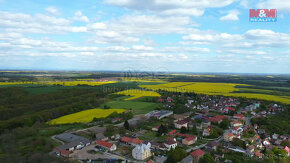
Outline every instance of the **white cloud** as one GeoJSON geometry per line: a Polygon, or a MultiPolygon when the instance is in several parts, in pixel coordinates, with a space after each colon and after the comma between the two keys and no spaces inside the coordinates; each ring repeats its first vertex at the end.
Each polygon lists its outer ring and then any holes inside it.
{"type": "Polygon", "coordinates": [[[60,15],[60,13],[58,9],[56,7],[50,6],[51,7],[47,7],[45,10],[50,13],[54,15],[60,15]]]}
{"type": "Polygon", "coordinates": [[[178,8],[180,9],[172,9],[166,10],[161,13],[163,15],[179,15],[190,16],[194,16],[198,17],[203,15],[204,14],[204,10],[192,8],[188,9],[178,8]]]}
{"type": "Polygon", "coordinates": [[[228,14],[220,18],[221,21],[235,21],[239,20],[238,14],[239,16],[240,13],[236,10],[232,10],[228,12],[228,14]]]}
{"type": "Polygon", "coordinates": [[[88,23],[89,22],[89,18],[87,16],[83,15],[84,14],[80,11],[76,11],[78,12],[75,12],[75,14],[73,18],[73,20],[84,22],[88,23]]]}
{"type": "Polygon", "coordinates": [[[105,2],[109,4],[127,8],[129,9],[145,11],[152,11],[157,13],[158,14],[160,13],[166,15],[181,15],[198,16],[196,17],[203,15],[204,11],[204,9],[209,8],[214,8],[223,7],[229,5],[235,1],[236,0],[182,0],[141,0],[143,1],[137,0],[105,0],[105,2]]]}
{"type": "Polygon", "coordinates": [[[288,0],[265,0],[267,1],[262,1],[257,4],[257,8],[273,9],[278,9],[278,11],[280,11],[289,12],[290,10],[290,1],[288,0]]]}

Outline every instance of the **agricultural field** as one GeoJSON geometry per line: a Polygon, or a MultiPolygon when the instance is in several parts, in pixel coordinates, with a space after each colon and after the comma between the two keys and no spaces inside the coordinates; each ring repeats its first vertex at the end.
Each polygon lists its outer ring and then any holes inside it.
{"type": "Polygon", "coordinates": [[[147,91],[139,89],[128,89],[130,90],[126,90],[119,92],[115,93],[118,94],[129,96],[133,96],[124,100],[131,100],[146,96],[154,97],[158,97],[162,96],[158,93],[153,91],[147,91]]]}
{"type": "Polygon", "coordinates": [[[148,78],[143,78],[129,77],[122,77],[121,80],[123,81],[138,82],[159,82],[163,83],[167,81],[165,81],[160,79],[148,78]]]}
{"type": "Polygon", "coordinates": [[[86,85],[91,86],[95,86],[109,84],[116,83],[116,81],[97,82],[83,81],[70,81],[56,82],[52,82],[48,81],[50,82],[0,82],[0,86],[3,85],[1,86],[14,85],[25,85],[29,84],[29,85],[33,84],[40,85],[54,85],[69,86],[86,85]]]}
{"type": "MultiPolygon", "coordinates": [[[[240,88],[237,88],[237,86],[250,87],[251,85],[244,84],[222,83],[217,83],[197,82],[174,82],[170,83],[157,85],[139,85],[139,87],[144,88],[151,90],[162,90],[180,92],[194,92],[200,94],[219,95],[230,96],[239,97],[254,98],[264,100],[274,101],[281,102],[286,104],[290,104],[290,97],[287,93],[283,95],[279,96],[278,95],[273,95],[273,92],[278,93],[274,91],[268,90],[270,91],[264,90],[259,90],[261,92],[257,92],[258,90],[253,90],[255,89],[250,90],[253,92],[244,93],[240,92],[240,88]]],[[[245,91],[245,88],[241,88],[241,91],[245,91]]]]}
{"type": "Polygon", "coordinates": [[[71,114],[54,119],[48,122],[48,124],[53,125],[60,124],[64,124],[81,123],[87,123],[91,122],[94,118],[104,118],[115,112],[120,113],[124,112],[126,110],[122,109],[89,109],[91,110],[87,110],[71,114]]]}

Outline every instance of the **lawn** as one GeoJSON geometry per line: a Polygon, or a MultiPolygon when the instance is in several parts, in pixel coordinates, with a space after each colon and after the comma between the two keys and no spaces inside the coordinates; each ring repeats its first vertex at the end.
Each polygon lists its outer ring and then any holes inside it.
{"type": "Polygon", "coordinates": [[[102,105],[101,108],[104,108],[104,105],[108,106],[112,108],[117,108],[129,110],[132,109],[133,113],[138,115],[139,114],[145,114],[151,111],[156,109],[160,104],[154,103],[145,102],[127,101],[111,101],[102,105]]]}

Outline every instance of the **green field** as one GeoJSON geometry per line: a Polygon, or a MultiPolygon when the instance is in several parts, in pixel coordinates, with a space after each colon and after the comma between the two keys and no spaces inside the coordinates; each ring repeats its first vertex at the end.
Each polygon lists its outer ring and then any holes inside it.
{"type": "Polygon", "coordinates": [[[105,103],[100,107],[103,108],[105,104],[111,108],[117,108],[129,110],[132,109],[133,113],[138,115],[139,114],[145,114],[151,111],[156,109],[160,104],[154,103],[145,102],[127,101],[119,101],[116,100],[105,103]]]}

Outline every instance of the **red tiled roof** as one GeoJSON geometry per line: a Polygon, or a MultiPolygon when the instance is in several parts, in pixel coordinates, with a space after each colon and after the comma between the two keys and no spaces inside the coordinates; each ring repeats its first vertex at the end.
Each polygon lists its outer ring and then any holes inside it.
{"type": "Polygon", "coordinates": [[[176,141],[172,140],[168,140],[164,143],[170,145],[178,143],[176,141]]]}
{"type": "Polygon", "coordinates": [[[60,154],[65,155],[69,155],[71,152],[67,150],[63,149],[60,151],[60,154]]]}
{"type": "Polygon", "coordinates": [[[244,118],[244,115],[240,114],[234,114],[233,116],[235,117],[244,118]]]}
{"type": "Polygon", "coordinates": [[[127,137],[125,137],[125,136],[121,138],[121,141],[126,142],[130,142],[131,140],[131,138],[127,137]]]}
{"type": "Polygon", "coordinates": [[[136,138],[123,137],[122,136],[121,141],[129,143],[138,144],[140,144],[144,142],[144,141],[137,138],[136,138]]]}
{"type": "Polygon", "coordinates": [[[114,145],[111,143],[106,141],[100,140],[98,140],[97,143],[97,145],[108,148],[110,148],[114,145]]]}
{"type": "Polygon", "coordinates": [[[132,139],[132,143],[136,144],[140,144],[144,142],[144,141],[137,138],[133,138],[135,139],[132,139]]]}
{"type": "Polygon", "coordinates": [[[235,134],[231,133],[226,134],[230,137],[235,136],[233,135],[235,134]]]}
{"type": "Polygon", "coordinates": [[[200,149],[198,149],[194,151],[190,154],[194,157],[199,157],[205,154],[205,152],[200,149]]]}
{"type": "Polygon", "coordinates": [[[173,130],[168,133],[171,135],[173,134],[176,133],[176,130],[173,130]]]}
{"type": "Polygon", "coordinates": [[[150,160],[146,163],[154,163],[152,162],[154,161],[150,160]]]}

